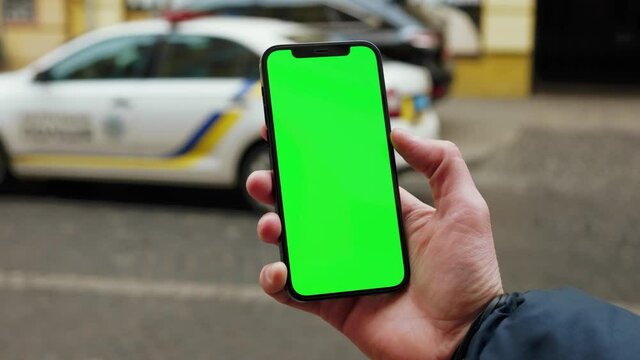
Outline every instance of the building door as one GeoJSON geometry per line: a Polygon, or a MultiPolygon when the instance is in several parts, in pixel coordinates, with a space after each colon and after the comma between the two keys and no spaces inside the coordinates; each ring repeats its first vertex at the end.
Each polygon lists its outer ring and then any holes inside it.
{"type": "Polygon", "coordinates": [[[536,85],[558,82],[581,83],[640,84],[640,19],[640,1],[633,0],[538,0],[537,15],[535,70],[536,85]]]}

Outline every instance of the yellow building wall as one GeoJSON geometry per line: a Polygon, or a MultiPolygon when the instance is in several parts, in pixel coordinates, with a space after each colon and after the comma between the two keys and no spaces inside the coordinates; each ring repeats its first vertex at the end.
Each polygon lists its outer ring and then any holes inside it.
{"type": "Polygon", "coordinates": [[[3,50],[5,57],[5,70],[13,70],[24,66],[57,47],[63,43],[94,28],[111,25],[125,20],[126,16],[125,0],[35,0],[35,10],[34,21],[29,23],[11,23],[3,24],[0,34],[3,41],[3,50]]]}
{"type": "Polygon", "coordinates": [[[531,95],[531,81],[532,61],[531,56],[502,54],[484,55],[479,58],[461,58],[456,60],[455,78],[452,91],[453,96],[462,97],[520,98],[531,95]]]}
{"type": "Polygon", "coordinates": [[[126,16],[126,11],[125,0],[92,0],[93,9],[93,28],[97,28],[116,24],[125,20],[126,16]]]}
{"type": "Polygon", "coordinates": [[[68,38],[73,38],[82,34],[87,31],[87,23],[85,15],[86,9],[86,5],[85,0],[66,0],[66,16],[67,30],[66,34],[68,38]]]}
{"type": "Polygon", "coordinates": [[[7,69],[15,69],[23,66],[31,62],[54,48],[61,43],[65,41],[66,36],[65,21],[65,7],[64,0],[37,0],[35,4],[35,18],[33,23],[11,23],[3,24],[2,31],[3,47],[7,69]]]}
{"type": "Polygon", "coordinates": [[[476,58],[456,58],[456,72],[452,90],[453,96],[464,97],[525,97],[531,94],[532,84],[534,36],[535,22],[535,0],[484,0],[482,7],[481,27],[483,54],[476,58]]]}

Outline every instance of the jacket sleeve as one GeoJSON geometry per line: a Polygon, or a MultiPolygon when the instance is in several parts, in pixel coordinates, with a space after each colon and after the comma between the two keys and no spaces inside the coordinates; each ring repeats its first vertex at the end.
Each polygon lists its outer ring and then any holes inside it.
{"type": "Polygon", "coordinates": [[[640,318],[632,313],[616,306],[597,300],[578,290],[569,288],[552,291],[533,291],[521,294],[517,293],[511,294],[505,303],[494,310],[482,324],[471,340],[465,359],[469,360],[484,359],[561,359],[566,360],[581,359],[640,359],[640,318]]]}

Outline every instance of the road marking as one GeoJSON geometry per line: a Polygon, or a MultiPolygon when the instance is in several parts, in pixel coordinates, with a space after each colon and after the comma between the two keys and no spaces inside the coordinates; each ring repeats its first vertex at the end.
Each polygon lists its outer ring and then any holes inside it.
{"type": "Polygon", "coordinates": [[[13,271],[0,270],[0,290],[27,291],[49,291],[67,293],[78,293],[99,294],[132,297],[149,297],[168,298],[180,300],[205,300],[243,302],[262,302],[270,300],[258,286],[233,284],[215,284],[194,282],[146,280],[141,279],[67,274],[47,274],[21,271],[17,270],[13,271]]]}
{"type": "MultiPolygon", "coordinates": [[[[111,295],[131,297],[151,297],[168,298],[182,300],[201,300],[247,302],[264,302],[270,300],[258,286],[233,284],[215,284],[196,282],[145,280],[141,279],[68,274],[39,273],[16,270],[12,271],[0,270],[0,290],[25,291],[49,291],[67,293],[82,293],[111,295]]],[[[615,304],[630,311],[640,315],[640,304],[616,302],[615,304]]]]}

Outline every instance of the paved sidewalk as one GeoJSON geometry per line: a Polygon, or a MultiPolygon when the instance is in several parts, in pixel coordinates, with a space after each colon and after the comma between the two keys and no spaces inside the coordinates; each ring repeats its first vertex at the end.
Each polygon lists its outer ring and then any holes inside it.
{"type": "Polygon", "coordinates": [[[640,96],[632,95],[613,96],[592,94],[590,95],[539,95],[528,99],[510,100],[468,99],[447,99],[436,105],[437,110],[443,122],[443,137],[458,144],[467,160],[474,163],[489,155],[492,151],[514,139],[523,128],[530,127],[552,129],[578,130],[590,129],[596,131],[610,129],[640,133],[640,96]]]}
{"type": "MultiPolygon", "coordinates": [[[[475,181],[491,208],[494,235],[505,286],[511,290],[576,286],[603,299],[634,304],[640,304],[640,194],[638,187],[640,180],[640,96],[564,95],[560,96],[542,95],[522,100],[449,99],[437,105],[442,120],[444,137],[457,143],[468,162],[475,181]]],[[[401,185],[429,201],[430,194],[422,177],[409,173],[401,176],[401,185]]]]}
{"type": "MultiPolygon", "coordinates": [[[[277,248],[261,244],[255,234],[257,216],[236,206],[241,198],[231,192],[160,187],[78,184],[45,184],[0,194],[0,359],[301,359],[363,359],[358,349],[321,320],[270,301],[256,285],[261,266],[278,258],[277,248]]],[[[526,100],[448,100],[438,105],[445,137],[456,142],[471,162],[472,175],[490,205],[496,246],[506,291],[575,286],[640,314],[640,193],[638,187],[640,160],[640,102],[637,98],[593,96],[539,96],[526,100]]],[[[427,201],[431,200],[425,179],[412,173],[402,175],[401,184],[427,201]]]]}

